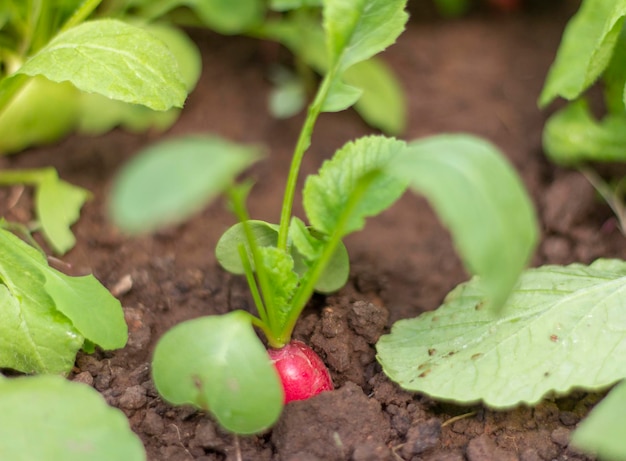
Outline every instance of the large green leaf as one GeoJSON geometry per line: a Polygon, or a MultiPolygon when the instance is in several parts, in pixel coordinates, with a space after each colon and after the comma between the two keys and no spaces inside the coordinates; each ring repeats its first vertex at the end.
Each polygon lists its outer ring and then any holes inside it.
{"type": "Polygon", "coordinates": [[[308,176],[303,193],[303,204],[307,215],[314,229],[328,235],[332,234],[340,225],[342,236],[363,228],[366,217],[373,216],[386,209],[402,195],[406,188],[407,181],[379,171],[390,162],[393,157],[399,155],[406,147],[405,142],[381,136],[370,136],[348,143],[335,153],[333,158],[324,162],[317,175],[308,176]],[[345,210],[349,205],[354,207],[345,223],[340,222],[345,210]],[[366,185],[362,185],[362,180],[370,174],[376,174],[375,178],[366,185]],[[358,188],[363,188],[356,203],[352,203],[358,188]]]}
{"type": "Polygon", "coordinates": [[[42,254],[9,232],[0,229],[0,277],[3,283],[0,287],[0,313],[1,317],[0,366],[12,368],[29,373],[38,372],[62,373],[71,370],[77,350],[83,345],[84,337],[108,350],[125,346],[127,335],[127,329],[120,303],[92,276],[70,277],[48,266],[42,254]]]}
{"type": "Polygon", "coordinates": [[[626,457],[626,444],[624,444],[624,434],[626,434],[626,419],[624,415],[626,411],[626,381],[622,381],[594,408],[586,419],[582,421],[572,435],[572,444],[604,461],[623,461],[626,457]]]}
{"type": "Polygon", "coordinates": [[[626,0],[584,0],[577,14],[571,19],[566,28],[555,60],[548,74],[545,85],[539,99],[540,105],[545,106],[558,96],[571,100],[577,97],[594,82],[606,68],[610,60],[613,49],[621,31],[626,11],[626,0]]]}
{"type": "MultiPolygon", "coordinates": [[[[140,132],[152,128],[158,131],[163,131],[171,126],[177,120],[181,110],[175,107],[165,111],[155,111],[145,106],[138,104],[132,104],[112,99],[96,93],[82,93],[80,95],[80,115],[78,123],[78,131],[92,135],[99,135],[109,131],[119,125],[132,132],[140,132]]],[[[168,24],[159,23],[142,26],[150,33],[165,43],[175,57],[177,61],[181,76],[188,92],[195,87],[201,71],[201,57],[196,45],[184,32],[168,24]]]]}
{"type": "Polygon", "coordinates": [[[59,34],[35,55],[25,62],[17,72],[31,76],[42,75],[55,82],[69,81],[82,91],[99,93],[110,98],[137,104],[141,104],[156,110],[164,110],[174,107],[182,107],[187,93],[178,69],[177,61],[165,44],[140,27],[133,26],[117,20],[104,19],[86,22],[59,34]]]}
{"type": "Polygon", "coordinates": [[[169,330],[160,340],[155,349],[152,365],[152,373],[156,388],[165,399],[175,404],[191,404],[211,412],[223,427],[236,433],[247,434],[260,432],[271,426],[278,418],[282,409],[283,394],[278,375],[271,362],[265,349],[252,328],[249,315],[241,311],[235,311],[222,316],[208,316],[184,322],[169,330]]]}
{"type": "Polygon", "coordinates": [[[571,103],[551,116],[545,126],[543,134],[543,144],[544,150],[548,157],[555,162],[567,165],[578,164],[588,161],[624,161],[626,157],[626,114],[608,114],[600,123],[595,119],[584,98],[571,103]]]}
{"type": "Polygon", "coordinates": [[[410,143],[407,149],[390,163],[389,170],[399,177],[410,181],[410,187],[427,198],[452,235],[455,244],[465,265],[470,272],[481,276],[486,295],[494,306],[501,305],[529,260],[536,244],[538,228],[533,207],[521,181],[503,155],[490,143],[469,135],[439,135],[410,143]]]}
{"type": "Polygon", "coordinates": [[[339,75],[352,65],[369,58],[382,51],[394,42],[404,29],[408,16],[404,10],[407,0],[325,0],[323,14],[323,23],[326,34],[327,49],[331,68],[336,68],[339,75]]]}
{"type": "Polygon", "coordinates": [[[423,392],[436,398],[464,403],[482,401],[490,407],[507,408],[522,403],[535,404],[550,392],[561,394],[576,388],[595,390],[605,388],[626,376],[623,358],[626,354],[626,317],[624,313],[626,294],[626,262],[615,260],[598,260],[591,265],[547,266],[527,270],[501,311],[485,309],[483,293],[477,278],[458,287],[449,294],[441,308],[416,318],[397,322],[389,335],[382,336],[377,345],[378,358],[386,374],[406,389],[423,392]]]}
{"type": "Polygon", "coordinates": [[[188,218],[208,204],[211,200],[224,191],[238,175],[259,158],[259,148],[235,144],[217,137],[207,136],[189,136],[163,142],[149,147],[131,160],[116,178],[111,195],[111,212],[113,220],[125,231],[133,233],[147,232],[188,218]]]}
{"type": "Polygon", "coordinates": [[[143,461],[146,457],[141,440],[131,431],[127,418],[120,410],[109,407],[99,393],[90,387],[83,384],[71,382],[57,376],[38,376],[0,380],[0,459],[16,461],[44,460],[49,461],[108,461],[112,460],[143,461]]]}

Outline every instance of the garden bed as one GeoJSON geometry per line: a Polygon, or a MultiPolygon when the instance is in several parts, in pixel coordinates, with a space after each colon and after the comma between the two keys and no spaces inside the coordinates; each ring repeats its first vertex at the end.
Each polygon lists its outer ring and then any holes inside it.
{"type": "MultiPolygon", "coordinates": [[[[306,340],[326,360],[337,389],[306,401],[289,403],[276,427],[262,436],[236,437],[220,430],[207,414],[185,407],[172,407],[159,398],[150,379],[149,363],[155,343],[163,333],[177,323],[200,316],[253,308],[244,279],[222,271],[212,254],[218,238],[235,220],[220,201],[183,225],[163,231],[154,236],[129,239],[118,232],[106,218],[106,198],[114,172],[139,148],[161,137],[157,134],[133,135],[116,131],[99,138],[72,137],[57,145],[2,159],[3,168],[54,166],[61,177],[94,193],[74,228],[79,243],[56,267],[73,275],[92,273],[122,301],[130,331],[129,343],[123,350],[79,356],[71,378],[93,385],[109,403],[123,410],[146,446],[149,460],[412,460],[578,460],[589,459],[567,446],[570,433],[600,396],[583,393],[547,400],[536,407],[495,413],[480,406],[462,407],[404,392],[385,377],[375,359],[374,343],[396,321],[436,308],[450,289],[467,278],[449,237],[425,200],[409,194],[346,241],[353,265],[349,284],[334,296],[315,296],[296,328],[295,337],[306,340]]],[[[408,99],[409,117],[406,140],[444,132],[467,132],[485,137],[503,150],[521,175],[535,203],[542,223],[542,239],[531,265],[593,261],[599,257],[626,257],[623,238],[610,211],[580,174],[550,165],[541,151],[541,133],[547,115],[535,105],[566,22],[577,5],[563,4],[505,16],[487,12],[457,20],[413,19],[399,41],[383,55],[402,81],[408,99]]],[[[267,113],[268,69],[278,60],[289,60],[288,54],[276,45],[239,37],[225,37],[204,31],[191,32],[203,52],[203,77],[187,102],[181,118],[166,136],[209,131],[239,142],[260,143],[267,147],[267,158],[251,170],[257,188],[249,203],[252,216],[276,223],[290,157],[303,117],[280,121],[267,113]]],[[[372,132],[353,111],[322,115],[314,133],[313,149],[304,160],[302,177],[312,172],[344,142],[372,132]]],[[[29,220],[30,196],[16,188],[2,191],[3,216],[22,221],[29,220]]]]}

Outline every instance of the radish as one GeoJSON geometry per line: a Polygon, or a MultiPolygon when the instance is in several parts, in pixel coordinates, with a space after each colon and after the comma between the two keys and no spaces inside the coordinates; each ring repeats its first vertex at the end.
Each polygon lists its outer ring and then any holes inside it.
{"type": "Polygon", "coordinates": [[[293,340],[285,346],[279,349],[269,349],[268,353],[280,377],[284,393],[284,403],[299,400],[304,400],[323,392],[334,388],[329,372],[322,360],[309,346],[299,340],[293,340]]]}

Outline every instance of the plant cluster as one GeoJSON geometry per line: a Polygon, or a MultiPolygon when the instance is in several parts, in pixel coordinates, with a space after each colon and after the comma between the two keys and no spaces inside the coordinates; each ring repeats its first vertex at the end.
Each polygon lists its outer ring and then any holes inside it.
{"type": "MultiPolygon", "coordinates": [[[[291,213],[301,162],[310,145],[315,122],[321,113],[339,111],[354,105],[362,93],[344,78],[352,68],[392,44],[403,30],[407,17],[404,0],[325,1],[322,16],[327,69],[309,109],[293,153],[291,167],[286,182],[279,224],[250,219],[244,202],[254,185],[248,180],[237,179],[259,156],[254,147],[240,146],[215,137],[185,137],[153,146],[132,160],[117,179],[112,192],[112,217],[122,228],[132,232],[144,232],[182,220],[224,191],[239,222],[226,231],[216,246],[216,258],[227,271],[246,276],[258,315],[238,310],[222,316],[208,316],[183,322],[165,334],[156,347],[151,368],[155,385],[163,397],[174,404],[192,404],[212,413],[223,427],[243,434],[261,432],[276,422],[285,401],[291,400],[291,382],[287,385],[284,370],[299,366],[291,351],[295,349],[311,356],[311,349],[292,343],[292,333],[298,318],[314,291],[326,293],[340,289],[348,279],[349,261],[342,239],[364,227],[366,219],[390,207],[408,188],[426,196],[449,228],[468,270],[481,276],[479,291],[489,313],[502,304],[528,260],[536,239],[537,227],[531,203],[513,169],[492,144],[468,135],[442,135],[409,142],[379,135],[363,137],[342,146],[331,159],[324,162],[317,174],[307,177],[302,194],[306,221],[291,213]],[[274,364],[253,328],[263,333],[274,364]],[[276,356],[287,355],[287,365],[276,356]]],[[[316,366],[299,374],[313,377],[322,368],[316,366]]],[[[296,394],[306,387],[316,388],[308,382],[298,384],[296,394]]],[[[331,386],[324,380],[322,390],[331,386]]]]}
{"type": "MultiPolygon", "coordinates": [[[[153,380],[162,397],[175,404],[191,404],[210,412],[224,428],[239,434],[263,432],[277,420],[285,403],[332,389],[332,380],[322,361],[308,346],[292,338],[295,323],[314,292],[329,293],[340,289],[348,279],[350,257],[342,241],[410,190],[426,197],[449,230],[463,263],[473,277],[453,290],[435,312],[400,321],[376,344],[377,358],[386,374],[403,388],[457,403],[481,402],[495,409],[537,403],[548,395],[568,393],[573,387],[600,391],[620,382],[574,433],[574,443],[611,461],[626,458],[620,435],[624,432],[626,327],[622,301],[626,285],[626,262],[605,258],[588,265],[546,266],[524,270],[536,243],[538,227],[532,205],[515,171],[492,144],[465,134],[445,134],[407,142],[383,135],[368,136],[346,143],[306,181],[302,192],[304,219],[292,212],[302,160],[310,148],[317,117],[357,105],[362,115],[376,106],[363,90],[387,71],[374,56],[395,42],[407,23],[406,0],[255,0],[219,1],[6,1],[0,11],[0,132],[6,129],[6,152],[55,139],[70,128],[90,126],[102,130],[143,118],[148,113],[137,105],[163,110],[181,106],[192,83],[177,70],[184,66],[158,36],[153,20],[165,18],[171,23],[207,25],[223,33],[243,33],[280,42],[321,76],[292,155],[278,224],[250,218],[245,202],[255,185],[244,175],[262,156],[260,149],[205,135],[173,139],[150,147],[131,161],[116,180],[110,201],[113,220],[130,233],[148,232],[184,220],[224,193],[237,221],[217,242],[216,257],[225,270],[245,276],[257,312],[238,311],[186,321],[174,327],[159,340],[152,362],[153,380]],[[68,109],[49,127],[25,116],[27,107],[40,104],[64,100],[68,109]],[[121,108],[108,120],[99,119],[102,106],[121,108]],[[145,19],[141,27],[128,20],[131,16],[145,19]]],[[[29,230],[4,221],[0,230],[1,367],[29,374],[67,374],[79,350],[123,348],[128,335],[121,306],[93,276],[70,277],[50,267],[43,252],[8,231],[16,229],[28,238],[29,230]]],[[[625,0],[584,0],[578,14],[571,20],[539,101],[543,106],[559,96],[575,101],[550,119],[545,132],[545,149],[554,161],[577,165],[584,161],[622,160],[626,71],[623,67],[625,0]],[[586,107],[582,94],[602,76],[608,114],[598,123],[586,107]]],[[[58,376],[0,378],[0,459],[146,459],[142,446],[119,411],[108,407],[96,391],[58,376]],[[22,433],[48,434],[43,444],[28,443],[22,433]],[[54,425],[32,412],[51,414],[54,425]]],[[[69,228],[89,194],[60,180],[53,169],[0,172],[1,184],[27,183],[34,186],[38,222],[51,248],[62,254],[75,243],[69,228]]],[[[296,94],[307,94],[303,87],[281,85],[278,94],[297,89],[296,94]]],[[[391,133],[401,125],[397,120],[387,125],[369,122],[391,133]]]]}

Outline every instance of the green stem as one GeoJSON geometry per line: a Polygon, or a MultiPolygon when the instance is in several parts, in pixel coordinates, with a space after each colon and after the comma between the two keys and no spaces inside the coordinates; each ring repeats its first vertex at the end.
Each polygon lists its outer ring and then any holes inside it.
{"type": "Polygon", "coordinates": [[[19,184],[23,184],[33,186],[39,185],[47,176],[56,174],[54,168],[50,167],[43,167],[45,168],[35,169],[9,170],[0,171],[0,186],[19,184]]]}
{"type": "Polygon", "coordinates": [[[61,32],[65,31],[85,21],[94,10],[98,7],[102,0],[85,0],[81,5],[72,15],[65,23],[61,28],[60,31],[61,32]]]}
{"type": "Polygon", "coordinates": [[[286,184],[281,213],[277,247],[287,251],[288,233],[296,187],[302,160],[306,151],[310,145],[314,126],[320,113],[329,91],[335,73],[334,69],[327,73],[324,77],[314,100],[309,107],[306,120],[300,132],[294,152],[286,184]]]}
{"type": "MultiPolygon", "coordinates": [[[[249,190],[249,186],[241,186],[238,188],[232,186],[228,193],[230,197],[234,213],[243,226],[246,239],[251,251],[260,290],[259,300],[265,307],[266,318],[264,332],[270,345],[274,347],[282,345],[277,343],[276,324],[273,314],[275,304],[271,294],[269,278],[264,265],[260,250],[249,223],[250,219],[244,204],[245,197],[249,190]]],[[[250,286],[251,290],[255,290],[256,284],[250,286]]]]}
{"type": "Polygon", "coordinates": [[[314,292],[315,286],[321,275],[327,266],[345,235],[343,230],[346,226],[351,215],[363,196],[366,190],[377,174],[377,172],[373,172],[360,179],[350,197],[338,221],[333,233],[330,236],[319,258],[304,278],[292,301],[292,306],[288,314],[287,319],[279,337],[280,341],[284,344],[289,341],[297,320],[314,292]]]}
{"type": "Polygon", "coordinates": [[[261,295],[259,291],[257,282],[254,276],[254,273],[247,254],[244,244],[239,244],[238,250],[245,274],[247,282],[251,292],[257,310],[262,321],[267,324],[268,320],[267,314],[261,295]]]}

